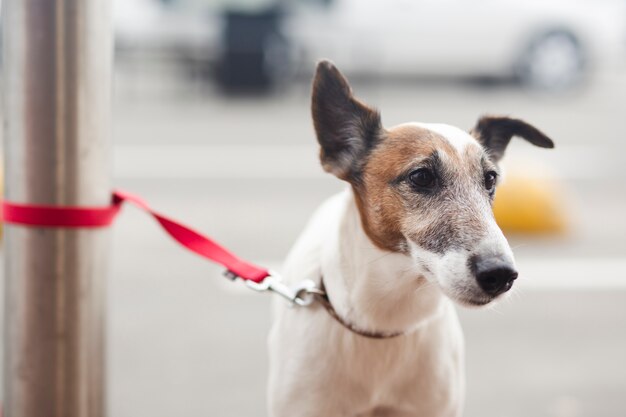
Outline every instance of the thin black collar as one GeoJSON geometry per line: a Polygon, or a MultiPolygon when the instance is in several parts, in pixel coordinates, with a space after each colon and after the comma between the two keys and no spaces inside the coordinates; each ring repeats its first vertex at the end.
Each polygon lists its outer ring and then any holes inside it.
{"type": "Polygon", "coordinates": [[[313,295],[316,301],[317,301],[322,305],[332,318],[345,328],[356,334],[367,338],[376,339],[388,339],[397,337],[406,333],[402,332],[381,332],[362,329],[359,328],[342,318],[333,307],[328,296],[324,283],[323,277],[322,277],[319,284],[320,293],[314,293],[313,295]]]}

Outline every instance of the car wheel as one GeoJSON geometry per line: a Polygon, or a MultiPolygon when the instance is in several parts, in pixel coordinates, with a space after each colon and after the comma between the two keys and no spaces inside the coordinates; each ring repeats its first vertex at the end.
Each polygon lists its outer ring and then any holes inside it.
{"type": "Polygon", "coordinates": [[[555,31],[544,34],[532,41],[522,56],[516,72],[523,84],[532,88],[549,91],[566,90],[579,84],[582,80],[586,70],[584,49],[573,34],[563,31],[555,31]]]}

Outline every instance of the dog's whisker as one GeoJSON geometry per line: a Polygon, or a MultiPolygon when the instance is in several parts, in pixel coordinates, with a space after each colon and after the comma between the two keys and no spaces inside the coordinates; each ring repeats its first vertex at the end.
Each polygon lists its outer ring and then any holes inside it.
{"type": "Polygon", "coordinates": [[[488,307],[489,310],[499,315],[504,315],[504,312],[499,309],[500,305],[496,304],[489,304],[488,307]]]}
{"type": "Polygon", "coordinates": [[[413,271],[415,271],[415,267],[411,266],[408,267],[401,270],[400,269],[400,273],[407,273],[413,271]]]}
{"type": "Polygon", "coordinates": [[[426,281],[426,282],[415,289],[413,293],[415,295],[427,289],[434,288],[432,287],[436,287],[436,284],[430,281],[426,281]]]}
{"type": "Polygon", "coordinates": [[[526,289],[524,288],[519,288],[517,289],[511,293],[511,297],[510,295],[509,300],[511,303],[513,299],[517,300],[521,300],[525,295],[526,293],[526,289]]]}
{"type": "Polygon", "coordinates": [[[528,243],[520,243],[514,246],[511,246],[511,249],[514,250],[520,248],[526,247],[529,246],[528,243]]]}
{"type": "Polygon", "coordinates": [[[367,263],[368,265],[379,261],[393,254],[392,252],[388,252],[390,253],[386,253],[378,257],[368,261],[367,263]]]}

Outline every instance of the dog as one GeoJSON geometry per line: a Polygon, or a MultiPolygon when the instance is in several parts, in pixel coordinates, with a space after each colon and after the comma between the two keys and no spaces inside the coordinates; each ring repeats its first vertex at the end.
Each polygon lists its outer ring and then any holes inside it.
{"type": "Polygon", "coordinates": [[[378,111],[354,97],[346,78],[327,60],[317,65],[312,91],[312,113],[323,169],[349,184],[349,188],[322,204],[288,255],[283,271],[287,284],[311,279],[324,289],[325,296],[308,308],[288,308],[282,303],[277,304],[274,324],[269,336],[270,370],[268,389],[269,414],[273,417],[401,416],[446,417],[461,415],[464,401],[464,340],[452,301],[465,306],[483,306],[504,297],[518,275],[510,246],[495,221],[491,207],[499,174],[498,164],[512,137],[520,137],[539,147],[553,148],[553,141],[536,128],[523,121],[507,117],[483,116],[469,133],[447,124],[408,123],[385,129],[378,111]]]}

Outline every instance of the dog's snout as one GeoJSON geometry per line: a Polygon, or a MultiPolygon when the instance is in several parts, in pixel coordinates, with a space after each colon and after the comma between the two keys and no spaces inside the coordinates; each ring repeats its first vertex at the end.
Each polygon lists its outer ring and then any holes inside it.
{"type": "Polygon", "coordinates": [[[513,282],[519,274],[511,264],[511,263],[499,257],[487,258],[474,257],[472,266],[477,282],[482,290],[489,295],[495,297],[511,289],[513,282]]]}

